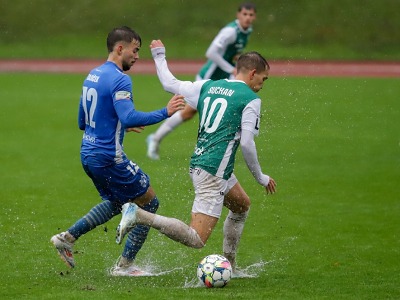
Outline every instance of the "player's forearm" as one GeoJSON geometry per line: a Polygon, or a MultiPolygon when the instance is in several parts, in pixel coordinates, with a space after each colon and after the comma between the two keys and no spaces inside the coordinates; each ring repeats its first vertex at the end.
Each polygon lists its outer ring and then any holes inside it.
{"type": "Polygon", "coordinates": [[[160,122],[167,118],[168,118],[168,113],[166,108],[150,112],[143,112],[135,110],[132,105],[133,104],[129,101],[120,100],[115,103],[115,109],[123,127],[126,128],[145,126],[152,125],[160,122]]]}
{"type": "Polygon", "coordinates": [[[225,60],[221,54],[218,52],[220,51],[217,46],[212,46],[214,45],[210,46],[206,53],[206,57],[211,60],[216,64],[217,64],[219,68],[228,73],[233,73],[234,69],[234,65],[233,67],[229,62],[225,60]]]}
{"type": "Polygon", "coordinates": [[[250,171],[258,183],[263,186],[267,186],[269,181],[269,176],[264,174],[261,169],[258,159],[256,147],[253,137],[253,135],[250,131],[244,130],[242,131],[241,146],[243,156],[248,167],[250,171]]]}
{"type": "Polygon", "coordinates": [[[181,82],[180,80],[176,79],[169,69],[167,63],[165,55],[165,48],[163,47],[151,48],[152,55],[155,62],[158,77],[164,89],[165,90],[174,94],[179,94],[179,89],[181,82]]]}

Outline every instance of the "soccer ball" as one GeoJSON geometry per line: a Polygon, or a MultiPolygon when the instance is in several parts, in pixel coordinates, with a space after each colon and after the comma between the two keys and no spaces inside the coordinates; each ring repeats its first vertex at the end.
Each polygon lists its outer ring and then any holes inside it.
{"type": "Polygon", "coordinates": [[[200,261],[197,268],[197,276],[202,283],[206,286],[210,288],[215,287],[223,287],[230,281],[232,274],[232,268],[230,262],[224,256],[216,254],[212,254],[207,256],[200,261]]]}

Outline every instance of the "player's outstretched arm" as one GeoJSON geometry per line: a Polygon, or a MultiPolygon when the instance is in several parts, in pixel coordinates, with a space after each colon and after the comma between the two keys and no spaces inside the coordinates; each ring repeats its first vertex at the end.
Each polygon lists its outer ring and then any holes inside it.
{"type": "Polygon", "coordinates": [[[155,62],[158,77],[164,89],[165,90],[174,94],[178,94],[184,96],[187,103],[189,103],[193,108],[197,107],[197,102],[200,91],[202,86],[207,80],[194,81],[196,82],[188,81],[182,81],[176,78],[169,70],[165,55],[165,48],[163,44],[160,40],[153,40],[150,45],[151,50],[153,58],[155,62]]]}
{"type": "Polygon", "coordinates": [[[181,81],[176,78],[170,71],[167,63],[165,54],[166,50],[163,43],[159,40],[153,40],[150,45],[152,56],[155,62],[158,77],[165,91],[175,94],[180,94],[180,90],[181,81]]]}

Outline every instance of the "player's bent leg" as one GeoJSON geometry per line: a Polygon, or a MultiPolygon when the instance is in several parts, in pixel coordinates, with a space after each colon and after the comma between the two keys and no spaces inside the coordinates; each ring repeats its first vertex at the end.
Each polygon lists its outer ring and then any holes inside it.
{"type": "Polygon", "coordinates": [[[190,174],[195,192],[195,198],[192,206],[192,210],[190,227],[194,228],[199,235],[204,244],[206,243],[221,215],[224,201],[224,193],[228,186],[228,181],[215,176],[200,168],[190,168],[190,174]]]}
{"type": "MultiPolygon", "coordinates": [[[[129,233],[123,252],[121,256],[116,263],[110,270],[110,275],[115,276],[128,276],[132,277],[145,276],[153,276],[149,271],[143,270],[134,264],[134,261],[138,252],[139,252],[143,245],[147,237],[150,227],[146,225],[136,225],[129,233]]],[[[154,197],[149,203],[143,206],[143,210],[147,211],[151,213],[155,213],[159,207],[159,203],[157,197],[154,197]]]]}
{"type": "Polygon", "coordinates": [[[191,218],[190,227],[194,229],[198,234],[204,244],[206,244],[207,241],[215,227],[219,219],[219,218],[201,213],[193,213],[192,211],[191,218]]]}
{"type": "Polygon", "coordinates": [[[224,223],[223,230],[224,234],[223,245],[223,252],[225,256],[231,263],[234,274],[236,270],[236,257],[237,251],[244,226],[246,220],[248,215],[249,211],[242,213],[234,213],[230,210],[224,223]]]}
{"type": "Polygon", "coordinates": [[[122,221],[128,224],[123,226],[133,226],[137,224],[147,225],[152,227],[158,230],[165,235],[173,240],[181,243],[189,247],[196,248],[201,248],[205,245],[202,239],[196,231],[196,230],[179,220],[174,218],[170,218],[159,215],[153,214],[140,209],[137,205],[133,203],[128,203],[129,207],[134,211],[134,216],[126,219],[129,221],[121,220],[121,222],[117,230],[117,243],[119,243],[118,234],[119,236],[118,230],[121,225],[122,221]]]}
{"type": "MultiPolygon", "coordinates": [[[[136,203],[131,202],[125,203],[122,207],[121,215],[122,214],[121,220],[117,228],[116,233],[116,244],[120,244],[127,233],[137,224],[136,221],[138,208],[138,205],[142,207],[152,202],[156,196],[154,191],[150,185],[146,192],[142,195],[132,200],[136,203]]],[[[157,202],[158,205],[158,199],[157,202]]]]}
{"type": "Polygon", "coordinates": [[[100,203],[95,206],[83,217],[79,220],[72,226],[67,231],[76,239],[77,239],[84,234],[92,230],[98,226],[105,223],[115,216],[121,212],[121,205],[117,203],[108,200],[104,200],[104,201],[100,203]]]}
{"type": "Polygon", "coordinates": [[[204,247],[205,243],[209,236],[200,236],[196,229],[175,218],[170,218],[158,215],[155,215],[152,222],[151,226],[156,229],[171,239],[189,247],[194,248],[200,248],[204,247]]]}
{"type": "MultiPolygon", "coordinates": [[[[149,204],[156,198],[156,194],[152,186],[149,186],[146,192],[142,195],[130,201],[131,202],[133,202],[138,205],[138,206],[143,208],[145,206],[149,204]]],[[[158,204],[158,199],[157,201],[157,206],[158,204]]],[[[157,208],[158,210],[158,205],[157,208]]]]}
{"type": "MultiPolygon", "coordinates": [[[[126,243],[121,257],[116,266],[123,269],[118,270],[121,274],[124,270],[130,274],[131,272],[130,268],[133,264],[137,254],[142,247],[146,239],[150,229],[150,226],[144,225],[137,225],[129,232],[126,243]]],[[[159,202],[156,196],[150,202],[142,207],[142,209],[151,213],[155,213],[159,206],[159,202]]],[[[136,268],[134,274],[139,273],[136,268]]],[[[126,276],[125,274],[120,276],[126,276]]]]}
{"type": "Polygon", "coordinates": [[[231,262],[233,273],[236,274],[236,257],[237,251],[244,226],[246,220],[249,212],[250,204],[250,200],[248,196],[241,186],[239,182],[236,182],[233,186],[225,196],[224,201],[224,205],[230,209],[225,221],[223,229],[224,232],[223,249],[224,256],[231,262]]]}
{"type": "Polygon", "coordinates": [[[215,226],[221,213],[224,197],[221,191],[226,191],[227,181],[215,177],[201,169],[194,169],[191,174],[196,191],[199,189],[205,189],[200,198],[196,196],[195,203],[192,209],[192,220],[190,226],[177,219],[153,214],[140,209],[135,203],[128,203],[123,206],[123,212],[121,222],[117,229],[117,237],[116,242],[120,243],[123,237],[129,229],[137,224],[148,225],[158,230],[172,239],[190,247],[197,248],[203,247],[215,226]],[[210,215],[201,212],[212,210],[212,214],[210,215]],[[201,183],[199,186],[197,183],[201,183]]]}
{"type": "Polygon", "coordinates": [[[79,220],[65,232],[55,235],[51,239],[51,241],[57,250],[60,257],[68,266],[73,268],[75,265],[73,254],[73,249],[74,243],[79,237],[111,219],[114,216],[120,213],[121,207],[120,205],[107,200],[105,200],[94,207],[83,217],[79,220]]]}
{"type": "Polygon", "coordinates": [[[249,197],[242,187],[238,181],[231,187],[224,197],[224,206],[228,208],[230,210],[235,213],[240,213],[245,212],[250,209],[251,202],[249,197]]]}

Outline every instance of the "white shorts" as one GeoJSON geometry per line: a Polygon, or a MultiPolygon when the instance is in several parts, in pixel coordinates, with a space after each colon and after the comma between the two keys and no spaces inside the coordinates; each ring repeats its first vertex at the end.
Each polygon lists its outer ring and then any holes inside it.
{"type": "Polygon", "coordinates": [[[234,174],[227,180],[214,176],[202,169],[198,168],[190,168],[190,176],[192,180],[194,188],[195,193],[195,197],[194,202],[192,208],[192,213],[200,213],[214,217],[219,218],[221,214],[223,206],[224,201],[224,197],[230,190],[238,181],[234,174]]]}

